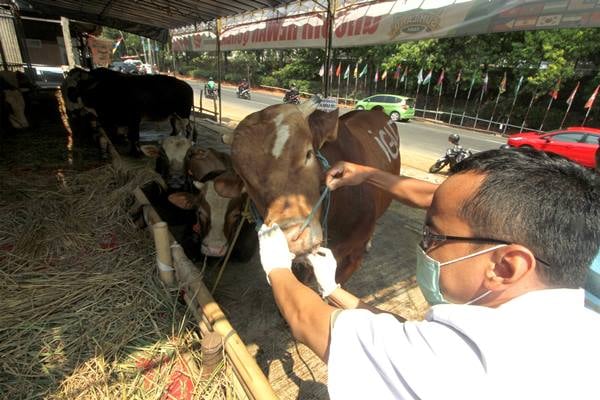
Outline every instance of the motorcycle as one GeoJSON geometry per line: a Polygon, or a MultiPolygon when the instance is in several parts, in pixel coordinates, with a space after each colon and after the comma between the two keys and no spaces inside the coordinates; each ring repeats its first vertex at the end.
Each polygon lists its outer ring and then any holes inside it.
{"type": "Polygon", "coordinates": [[[448,165],[452,168],[457,164],[468,157],[472,156],[472,151],[469,149],[464,149],[461,145],[456,145],[452,148],[448,148],[444,156],[437,160],[429,169],[429,173],[436,173],[440,171],[447,165],[448,165]]]}
{"type": "Polygon", "coordinates": [[[283,100],[284,103],[289,104],[300,104],[299,94],[287,92],[284,97],[283,100]]]}
{"type": "Polygon", "coordinates": [[[237,92],[237,97],[240,98],[248,100],[251,100],[250,88],[239,88],[237,92]]]}
{"type": "Polygon", "coordinates": [[[211,99],[217,99],[218,97],[217,91],[216,88],[210,89],[212,88],[206,87],[205,90],[205,97],[211,99]]]}

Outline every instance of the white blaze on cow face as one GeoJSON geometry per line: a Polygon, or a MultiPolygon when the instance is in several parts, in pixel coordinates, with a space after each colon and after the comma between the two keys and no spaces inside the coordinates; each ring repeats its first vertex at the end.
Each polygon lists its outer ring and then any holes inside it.
{"type": "Polygon", "coordinates": [[[11,124],[14,128],[19,129],[24,129],[29,127],[28,121],[25,115],[25,102],[23,97],[21,93],[17,88],[13,90],[5,90],[4,92],[5,102],[10,106],[11,110],[8,117],[11,124]]]}
{"type": "Polygon", "coordinates": [[[222,256],[225,254],[227,247],[227,238],[224,231],[227,210],[230,199],[222,197],[215,191],[214,182],[212,181],[206,183],[206,189],[205,200],[210,209],[210,222],[211,226],[209,231],[202,241],[202,252],[209,256],[222,256]]]}
{"type": "Polygon", "coordinates": [[[280,114],[275,117],[273,121],[275,125],[275,133],[276,131],[275,139],[272,150],[272,154],[275,158],[279,158],[281,156],[284,147],[289,137],[289,125],[282,122],[286,116],[284,114],[280,114]]]}

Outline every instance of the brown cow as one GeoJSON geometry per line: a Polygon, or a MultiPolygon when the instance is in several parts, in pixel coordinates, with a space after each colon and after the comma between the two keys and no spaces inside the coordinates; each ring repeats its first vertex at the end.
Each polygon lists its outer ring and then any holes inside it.
{"type": "MultiPolygon", "coordinates": [[[[273,105],[246,117],[234,131],[232,141],[232,159],[234,168],[242,179],[246,189],[266,224],[278,223],[287,237],[290,250],[299,257],[313,251],[324,241],[320,219],[321,209],[298,238],[298,230],[319,198],[322,185],[324,168],[315,156],[319,150],[331,164],[343,160],[370,166],[396,174],[400,171],[399,139],[396,126],[382,110],[366,111],[352,111],[339,118],[337,110],[328,114],[317,109],[319,98],[314,98],[300,105],[273,105]]],[[[391,201],[391,197],[370,185],[364,184],[358,186],[344,187],[332,192],[328,219],[327,246],[331,248],[338,262],[336,281],[345,283],[361,263],[366,246],[374,230],[376,220],[385,212],[391,201]]]]}
{"type": "MultiPolygon", "coordinates": [[[[201,250],[204,255],[215,257],[224,256],[242,219],[242,212],[246,202],[247,196],[242,190],[241,182],[232,169],[230,155],[211,149],[205,149],[198,147],[192,147],[189,151],[186,162],[186,170],[192,177],[194,186],[200,191],[196,194],[185,192],[174,193],[169,196],[169,200],[180,208],[188,210],[196,210],[198,231],[202,239],[201,250]]],[[[252,225],[245,221],[232,253],[234,259],[244,262],[251,258],[257,247],[257,236],[252,225]]]]}

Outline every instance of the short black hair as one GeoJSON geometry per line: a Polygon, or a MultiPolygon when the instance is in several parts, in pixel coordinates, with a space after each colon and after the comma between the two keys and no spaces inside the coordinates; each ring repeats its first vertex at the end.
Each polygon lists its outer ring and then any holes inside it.
{"type": "Polygon", "coordinates": [[[600,176],[562,157],[529,149],[514,149],[510,148],[480,152],[460,162],[451,170],[452,174],[471,172],[483,175],[483,181],[475,193],[460,206],[460,214],[478,236],[489,237],[523,245],[530,249],[537,258],[545,261],[549,266],[536,269],[539,275],[548,286],[572,288],[583,287],[587,271],[600,247],[600,176]]]}

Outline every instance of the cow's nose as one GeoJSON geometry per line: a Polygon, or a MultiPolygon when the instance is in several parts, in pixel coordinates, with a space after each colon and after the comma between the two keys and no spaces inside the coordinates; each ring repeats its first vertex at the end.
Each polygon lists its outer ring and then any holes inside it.
{"type": "Polygon", "coordinates": [[[201,246],[202,253],[206,255],[206,256],[217,257],[221,257],[225,255],[227,248],[226,244],[208,244],[203,242],[201,246]]]}
{"type": "Polygon", "coordinates": [[[175,176],[170,176],[167,182],[167,185],[171,188],[176,189],[180,189],[183,187],[185,180],[183,177],[175,176]]]}

